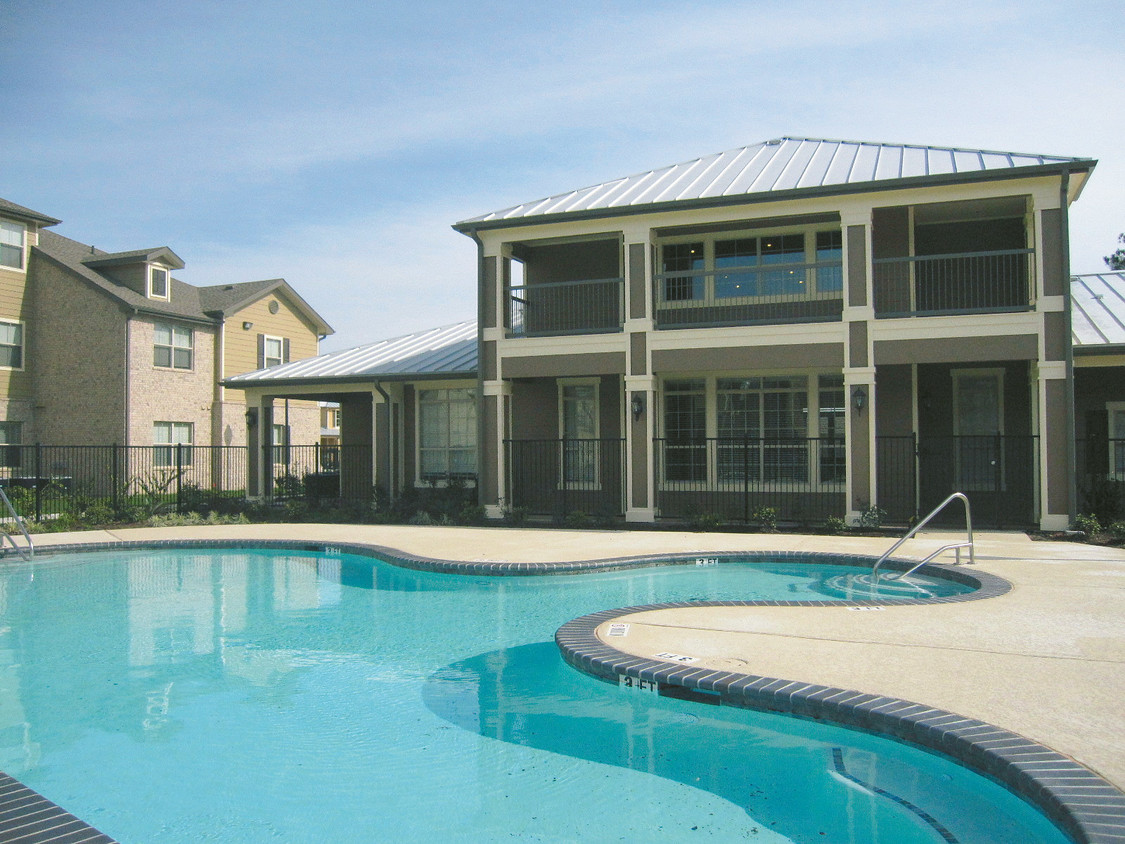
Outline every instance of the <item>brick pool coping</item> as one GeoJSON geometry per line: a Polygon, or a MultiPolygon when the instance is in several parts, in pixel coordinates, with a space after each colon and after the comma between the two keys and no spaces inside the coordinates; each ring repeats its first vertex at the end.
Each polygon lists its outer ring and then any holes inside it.
{"type": "MultiPolygon", "coordinates": [[[[599,626],[637,612],[684,607],[824,607],[824,601],[689,601],[604,610],[567,622],[554,636],[564,660],[576,669],[614,684],[625,676],[673,687],[729,705],[781,713],[880,734],[944,755],[999,782],[1037,807],[1080,844],[1125,844],[1125,793],[1089,769],[1046,746],[994,725],[907,700],[776,678],[713,670],[629,655],[606,644],[596,635],[599,626]]],[[[39,557],[108,550],[136,551],[181,548],[263,548],[370,556],[413,570],[480,576],[527,576],[621,570],[662,565],[706,565],[735,561],[815,562],[870,568],[874,556],[797,551],[775,552],[679,553],[556,563],[464,562],[431,559],[372,544],[256,539],[171,539],[83,543],[61,546],[41,546],[39,557]]],[[[832,606],[894,606],[979,600],[1004,594],[1012,588],[1006,580],[985,572],[928,563],[921,572],[976,587],[974,592],[937,598],[898,598],[833,601],[832,606]]],[[[0,813],[0,838],[27,813],[52,808],[68,814],[4,774],[0,775],[39,801],[30,801],[27,810],[0,813]]],[[[112,841],[84,823],[87,837],[66,837],[67,841],[112,841]]],[[[908,560],[887,560],[887,569],[903,571],[916,563],[908,560]]],[[[30,844],[63,840],[49,834],[24,838],[30,844]]],[[[17,551],[0,552],[0,562],[19,558],[17,551]]]]}

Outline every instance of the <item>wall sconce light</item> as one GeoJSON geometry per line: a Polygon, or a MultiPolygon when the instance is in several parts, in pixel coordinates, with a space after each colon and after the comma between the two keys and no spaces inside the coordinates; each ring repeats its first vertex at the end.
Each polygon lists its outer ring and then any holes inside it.
{"type": "Polygon", "coordinates": [[[243,330],[250,331],[253,327],[253,323],[250,321],[243,321],[242,326],[243,330]]]}
{"type": "Polygon", "coordinates": [[[853,405],[857,413],[862,412],[866,404],[867,394],[862,386],[857,386],[853,392],[853,405]]]}
{"type": "Polygon", "coordinates": [[[254,427],[257,422],[257,408],[251,408],[246,411],[245,416],[246,422],[248,427],[254,427]]]}
{"type": "Polygon", "coordinates": [[[639,420],[643,414],[645,405],[643,395],[639,393],[635,393],[632,398],[631,403],[631,409],[634,420],[639,420]]]}

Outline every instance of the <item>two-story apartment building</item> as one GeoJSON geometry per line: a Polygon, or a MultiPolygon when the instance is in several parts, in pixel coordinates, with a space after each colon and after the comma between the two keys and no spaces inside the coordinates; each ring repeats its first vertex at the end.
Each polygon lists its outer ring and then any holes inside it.
{"type": "Polygon", "coordinates": [[[750,518],[761,507],[772,507],[783,520],[818,521],[832,514],[857,519],[876,506],[898,521],[923,513],[956,489],[969,492],[981,523],[1066,528],[1074,505],[1074,435],[1067,212],[1096,163],[1093,159],[785,137],[553,196],[455,224],[479,246],[480,478],[482,501],[493,516],[509,506],[623,514],[632,521],[697,514],[750,518]]]}
{"type": "MultiPolygon", "coordinates": [[[[59,221],[6,201],[0,201],[0,356],[0,444],[156,446],[156,454],[169,454],[174,446],[246,445],[246,407],[244,395],[221,384],[226,375],[316,355],[320,338],[333,330],[283,279],[198,287],[173,277],[185,264],[168,246],[110,253],[49,231],[59,221]]],[[[284,407],[270,430],[275,444],[319,441],[320,415],[316,402],[294,402],[284,407]]]]}

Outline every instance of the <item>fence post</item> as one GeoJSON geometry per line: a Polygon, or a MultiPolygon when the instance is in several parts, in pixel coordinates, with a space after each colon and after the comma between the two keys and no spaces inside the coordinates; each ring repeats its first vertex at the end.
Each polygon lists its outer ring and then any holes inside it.
{"type": "Polygon", "coordinates": [[[744,522],[749,523],[750,519],[749,486],[749,462],[748,458],[749,448],[749,442],[748,438],[744,437],[743,442],[743,458],[742,462],[744,522]]]}
{"type": "Polygon", "coordinates": [[[183,471],[182,460],[182,444],[176,443],[176,513],[182,513],[182,475],[183,471]]]}
{"type": "Polygon", "coordinates": [[[35,450],[35,518],[37,522],[42,521],[42,482],[43,478],[42,473],[42,444],[37,442],[35,450]]]}
{"type": "Polygon", "coordinates": [[[115,514],[119,511],[119,465],[118,444],[114,443],[112,447],[111,468],[111,496],[112,508],[115,514]]]}

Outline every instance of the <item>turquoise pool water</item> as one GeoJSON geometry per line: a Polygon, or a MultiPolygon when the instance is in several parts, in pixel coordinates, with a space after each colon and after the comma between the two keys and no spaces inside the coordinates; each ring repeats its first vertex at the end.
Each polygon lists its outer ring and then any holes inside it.
{"type": "Polygon", "coordinates": [[[193,549],[72,555],[0,568],[0,768],[122,842],[608,841],[725,839],[770,842],[1063,842],[1062,834],[1023,801],[952,762],[878,737],[778,716],[632,693],[584,676],[564,665],[551,639],[557,627],[575,617],[611,607],[690,599],[827,599],[856,568],[749,564],[665,567],[572,576],[488,578],[410,571],[364,557],[283,551],[193,549]]]}

